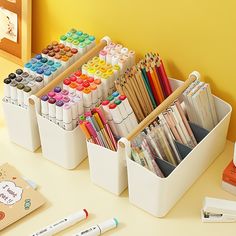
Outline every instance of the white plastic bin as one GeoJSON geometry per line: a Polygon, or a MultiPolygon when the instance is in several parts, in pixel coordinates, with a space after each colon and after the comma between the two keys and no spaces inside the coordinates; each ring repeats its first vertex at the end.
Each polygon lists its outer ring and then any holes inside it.
{"type": "Polygon", "coordinates": [[[77,166],[87,157],[87,153],[86,140],[82,131],[78,125],[73,131],[67,131],[63,129],[54,123],[45,118],[42,117],[39,112],[40,103],[40,99],[33,96],[35,103],[37,119],[38,120],[39,132],[41,141],[41,145],[43,157],[62,167],[66,169],[73,169],[77,166]]]}
{"type": "Polygon", "coordinates": [[[2,101],[4,113],[5,115],[5,119],[9,133],[10,140],[18,145],[19,145],[30,151],[34,151],[40,147],[40,140],[37,121],[34,107],[30,105],[27,109],[21,107],[4,101],[4,98],[2,101]]]}
{"type": "MultiPolygon", "coordinates": [[[[220,121],[214,129],[195,147],[173,171],[167,178],[161,178],[132,160],[130,158],[130,152],[126,152],[127,167],[128,177],[129,199],[130,202],[140,208],[157,217],[164,217],[176,203],[196,180],[209,166],[223,150],[225,145],[228,128],[232,109],[230,105],[222,100],[214,96],[217,114],[220,121]]],[[[181,84],[181,82],[172,80],[172,84],[175,83],[181,84]]]]}
{"type": "MultiPolygon", "coordinates": [[[[90,173],[91,181],[95,184],[103,188],[108,191],[113,193],[117,195],[121,194],[127,187],[127,175],[125,155],[125,149],[118,146],[118,150],[114,151],[89,142],[87,142],[90,173]]],[[[119,140],[122,141],[123,139],[119,140]]]]}

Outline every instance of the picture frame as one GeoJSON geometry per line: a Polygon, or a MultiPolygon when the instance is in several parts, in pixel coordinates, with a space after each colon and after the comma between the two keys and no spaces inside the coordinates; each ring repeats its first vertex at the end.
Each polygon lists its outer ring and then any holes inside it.
{"type": "Polygon", "coordinates": [[[11,12],[13,16],[17,14],[17,26],[14,27],[17,28],[17,36],[14,38],[18,41],[9,40],[11,39],[4,37],[0,42],[0,56],[22,66],[31,58],[31,30],[32,8],[32,0],[16,0],[12,1],[6,0],[0,0],[0,8],[5,10],[10,13],[11,12]]]}

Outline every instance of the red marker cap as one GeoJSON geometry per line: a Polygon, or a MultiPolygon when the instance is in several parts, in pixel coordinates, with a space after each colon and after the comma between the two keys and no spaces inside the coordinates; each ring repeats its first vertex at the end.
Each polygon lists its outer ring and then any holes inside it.
{"type": "Polygon", "coordinates": [[[86,88],[90,86],[90,83],[88,81],[84,81],[83,84],[84,87],[86,88]]]}
{"type": "Polygon", "coordinates": [[[113,103],[109,105],[109,109],[115,109],[117,105],[113,103]]]}
{"type": "Polygon", "coordinates": [[[92,77],[90,77],[86,80],[88,80],[88,82],[93,83],[94,82],[94,78],[92,77]]]}
{"type": "Polygon", "coordinates": [[[64,79],[63,83],[66,85],[69,85],[71,82],[69,78],[65,78],[67,79],[64,79]]]}
{"type": "Polygon", "coordinates": [[[126,96],[124,95],[120,95],[119,98],[119,100],[123,100],[122,101],[126,99],[126,96]]]}
{"type": "Polygon", "coordinates": [[[111,102],[107,100],[104,100],[102,103],[103,106],[105,106],[109,104],[111,102]]]}
{"type": "Polygon", "coordinates": [[[71,51],[71,53],[75,54],[79,51],[75,48],[72,48],[71,51]]]}
{"type": "Polygon", "coordinates": [[[84,81],[80,78],[79,77],[76,81],[77,84],[83,84],[84,81]]]}
{"type": "Polygon", "coordinates": [[[84,89],[84,87],[83,86],[79,84],[76,89],[76,90],[81,91],[85,90],[84,89]]]}
{"type": "Polygon", "coordinates": [[[75,76],[70,76],[69,78],[71,82],[75,82],[77,79],[77,77],[75,76]]]}
{"type": "Polygon", "coordinates": [[[80,77],[82,73],[80,70],[77,71],[73,74],[78,77],[80,77]]]}

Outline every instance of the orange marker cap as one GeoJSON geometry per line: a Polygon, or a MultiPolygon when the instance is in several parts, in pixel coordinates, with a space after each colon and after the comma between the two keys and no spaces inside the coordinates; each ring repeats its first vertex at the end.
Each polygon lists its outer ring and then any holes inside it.
{"type": "Polygon", "coordinates": [[[90,88],[84,88],[83,92],[86,94],[92,93],[91,92],[90,88]]]}
{"type": "Polygon", "coordinates": [[[74,82],[72,82],[69,86],[70,88],[75,89],[77,88],[77,84],[74,82]]]}
{"type": "Polygon", "coordinates": [[[95,79],[94,82],[96,85],[100,85],[101,83],[101,79],[95,79]]]}
{"type": "Polygon", "coordinates": [[[70,47],[66,46],[65,45],[64,51],[66,52],[68,52],[72,49],[70,47]]]}
{"type": "Polygon", "coordinates": [[[98,87],[94,84],[91,84],[90,87],[91,90],[96,90],[97,88],[98,87]]]}

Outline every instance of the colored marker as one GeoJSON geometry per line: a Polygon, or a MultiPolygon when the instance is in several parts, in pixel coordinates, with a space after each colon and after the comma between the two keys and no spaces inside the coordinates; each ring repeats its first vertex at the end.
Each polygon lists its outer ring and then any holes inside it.
{"type": "Polygon", "coordinates": [[[48,119],[49,112],[48,107],[48,101],[49,97],[46,95],[45,95],[41,97],[41,114],[43,118],[47,118],[48,119]]]}
{"type": "Polygon", "coordinates": [[[24,101],[23,90],[25,86],[21,83],[20,82],[17,86],[17,104],[22,107],[23,107],[24,103],[24,101]]]}
{"type": "Polygon", "coordinates": [[[113,218],[97,225],[92,226],[85,230],[83,230],[73,235],[74,236],[98,236],[108,231],[117,227],[118,226],[118,222],[116,218],[113,218]]]}
{"type": "Polygon", "coordinates": [[[68,131],[71,131],[72,129],[72,114],[71,105],[67,103],[68,104],[64,104],[63,109],[63,128],[68,131]]]}
{"type": "Polygon", "coordinates": [[[7,78],[5,79],[4,80],[4,92],[5,102],[11,102],[11,98],[10,87],[11,79],[7,78]]]}
{"type": "Polygon", "coordinates": [[[60,100],[59,100],[57,101],[56,102],[56,124],[60,126],[61,127],[63,127],[63,108],[64,102],[60,100]]]}
{"type": "Polygon", "coordinates": [[[48,100],[48,106],[49,116],[49,120],[54,123],[56,122],[56,109],[55,102],[56,104],[56,99],[52,97],[51,96],[48,100]]]}
{"type": "Polygon", "coordinates": [[[31,236],[49,236],[54,235],[65,229],[70,227],[76,223],[77,223],[87,218],[88,217],[88,213],[86,209],[83,209],[83,210],[59,220],[52,224],[47,226],[39,231],[32,234],[31,236]]]}

